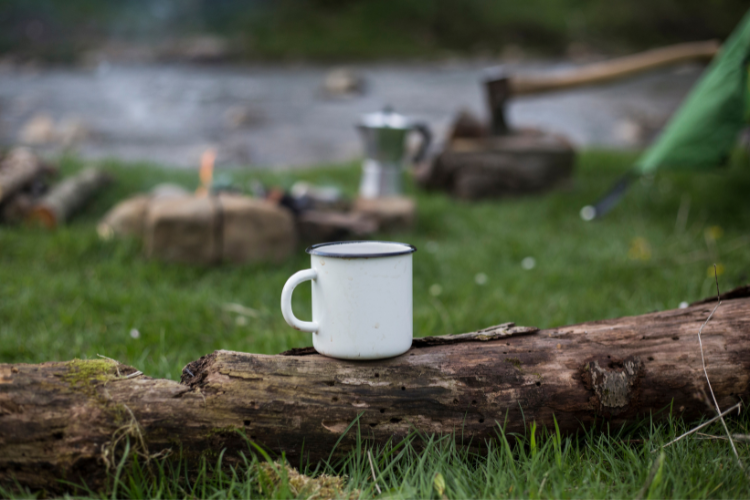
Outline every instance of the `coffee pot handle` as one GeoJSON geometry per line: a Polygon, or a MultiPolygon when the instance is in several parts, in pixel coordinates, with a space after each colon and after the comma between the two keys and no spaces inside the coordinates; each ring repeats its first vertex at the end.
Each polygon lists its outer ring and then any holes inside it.
{"type": "Polygon", "coordinates": [[[283,288],[281,296],[281,308],[282,314],[287,323],[294,328],[301,331],[316,333],[319,328],[318,323],[299,320],[294,314],[292,310],[292,295],[295,287],[305,281],[317,279],[317,272],[313,269],[306,269],[296,273],[289,278],[283,288]]]}
{"type": "Polygon", "coordinates": [[[412,159],[412,163],[418,163],[425,159],[427,152],[432,140],[432,133],[429,127],[426,123],[422,122],[418,122],[413,124],[412,129],[417,132],[422,136],[422,140],[419,149],[412,159]]]}

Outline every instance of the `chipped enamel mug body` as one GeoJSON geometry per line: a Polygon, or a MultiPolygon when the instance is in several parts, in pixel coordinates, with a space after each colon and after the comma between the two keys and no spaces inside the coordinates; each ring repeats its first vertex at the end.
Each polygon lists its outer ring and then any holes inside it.
{"type": "Polygon", "coordinates": [[[313,345],[318,353],[335,358],[354,360],[369,360],[393,357],[404,353],[411,348],[413,333],[412,273],[412,253],[417,250],[409,244],[390,242],[353,242],[324,243],[306,249],[311,256],[311,269],[296,272],[286,283],[281,294],[281,311],[287,323],[298,330],[312,333],[313,345]],[[310,280],[312,289],[312,321],[301,321],[293,315],[291,302],[293,290],[298,284],[310,280]]]}

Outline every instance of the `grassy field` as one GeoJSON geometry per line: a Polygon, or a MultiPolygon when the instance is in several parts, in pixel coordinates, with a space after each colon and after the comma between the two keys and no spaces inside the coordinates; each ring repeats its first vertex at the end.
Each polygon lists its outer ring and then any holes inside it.
{"type": "MultiPolygon", "coordinates": [[[[602,221],[582,223],[578,210],[604,192],[632,161],[633,155],[605,152],[582,153],[574,180],[567,186],[544,196],[470,203],[408,187],[418,200],[418,225],[412,234],[380,234],[380,238],[415,243],[414,270],[415,334],[420,336],[465,332],[507,321],[543,328],[670,308],[714,294],[712,264],[717,263],[723,291],[750,281],[750,173],[746,158],[729,170],[697,175],[671,174],[638,182],[615,212],[602,221]]],[[[198,181],[196,173],[114,163],[102,165],[116,175],[118,183],[69,225],[52,233],[29,227],[0,227],[0,363],[36,362],[107,356],[136,367],[151,376],[178,379],[183,365],[218,348],[270,354],[311,344],[309,337],[286,326],[279,309],[280,291],[287,277],[310,264],[302,246],[285,265],[194,267],[145,261],[137,241],[100,241],[94,228],[98,218],[119,199],[166,180],[194,188],[198,181]],[[223,309],[231,302],[256,310],[255,317],[240,317],[223,309]]],[[[441,440],[419,453],[404,447],[375,456],[382,486],[398,497],[441,497],[432,480],[438,471],[444,477],[447,497],[635,497],[642,489],[657,456],[650,451],[685,427],[681,422],[655,427],[645,422],[623,434],[559,440],[537,436],[512,449],[499,448],[478,457],[441,440]]],[[[735,465],[725,442],[688,440],[668,449],[662,466],[642,497],[749,498],[750,484],[735,465]]],[[[123,482],[117,496],[292,496],[285,483],[260,493],[257,467],[238,469],[235,479],[218,475],[183,481],[179,470],[123,482]]],[[[240,187],[255,179],[285,187],[300,179],[336,185],[354,194],[359,174],[356,164],[285,173],[245,171],[231,172],[240,187]]],[[[368,463],[354,453],[350,462],[331,470],[349,475],[348,489],[359,488],[366,497],[374,494],[368,463]]],[[[295,295],[295,310],[300,318],[310,317],[310,285],[301,285],[295,295]]],[[[81,167],[79,160],[63,159],[63,172],[70,173],[81,167]]],[[[747,418],[732,423],[736,432],[749,433],[747,418]]],[[[746,443],[739,449],[747,461],[750,450],[746,443]]]]}

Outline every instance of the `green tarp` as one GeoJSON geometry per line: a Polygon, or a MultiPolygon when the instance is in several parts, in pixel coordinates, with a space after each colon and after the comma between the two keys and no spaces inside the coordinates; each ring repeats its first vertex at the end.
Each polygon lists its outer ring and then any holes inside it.
{"type": "Polygon", "coordinates": [[[739,131],[750,121],[750,10],[723,46],[719,54],[714,60],[656,141],[636,162],[635,170],[642,175],[663,169],[697,170],[713,168],[725,164],[736,142],[739,131]]]}

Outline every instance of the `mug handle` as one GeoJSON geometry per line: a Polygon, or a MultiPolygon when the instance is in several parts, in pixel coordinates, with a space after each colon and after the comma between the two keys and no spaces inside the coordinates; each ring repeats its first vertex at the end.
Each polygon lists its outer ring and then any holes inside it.
{"type": "Polygon", "coordinates": [[[310,322],[299,320],[294,314],[292,310],[292,295],[295,287],[305,281],[317,279],[317,272],[313,269],[305,269],[297,272],[289,278],[283,288],[281,296],[281,309],[283,317],[290,326],[298,330],[306,332],[317,333],[319,326],[314,320],[310,322]]]}

